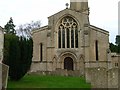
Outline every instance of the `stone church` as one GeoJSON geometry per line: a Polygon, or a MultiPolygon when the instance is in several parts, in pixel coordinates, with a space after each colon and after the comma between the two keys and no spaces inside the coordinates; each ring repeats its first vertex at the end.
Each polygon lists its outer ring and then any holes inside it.
{"type": "Polygon", "coordinates": [[[70,71],[78,71],[82,74],[84,74],[86,68],[102,67],[106,68],[109,66],[108,61],[109,39],[109,32],[105,30],[95,26],[91,25],[89,19],[89,11],[88,2],[74,2],[74,0],[71,0],[70,3],[70,8],[68,8],[68,4],[66,4],[66,8],[63,10],[52,15],[48,17],[48,25],[40,28],[41,29],[34,30],[32,31],[33,45],[33,57],[32,61],[31,72],[42,71],[48,71],[50,72],[58,70],[58,69],[70,71]]]}
{"type": "Polygon", "coordinates": [[[3,49],[4,37],[3,29],[0,25],[0,63],[3,59],[3,49]]]}

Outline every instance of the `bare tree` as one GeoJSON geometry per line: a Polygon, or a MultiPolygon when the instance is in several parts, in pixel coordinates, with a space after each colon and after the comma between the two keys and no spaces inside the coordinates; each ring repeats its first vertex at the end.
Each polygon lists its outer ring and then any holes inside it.
{"type": "Polygon", "coordinates": [[[17,30],[18,35],[23,37],[27,37],[30,38],[31,36],[31,31],[34,30],[39,29],[41,26],[41,21],[32,21],[29,23],[27,23],[19,26],[17,30]]]}

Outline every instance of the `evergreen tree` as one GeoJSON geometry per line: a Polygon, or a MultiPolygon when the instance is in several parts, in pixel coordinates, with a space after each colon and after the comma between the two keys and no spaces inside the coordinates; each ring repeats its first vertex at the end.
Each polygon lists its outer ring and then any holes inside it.
{"type": "MultiPolygon", "coordinates": [[[[5,34],[5,38],[4,49],[5,49],[4,54],[4,59],[3,63],[7,64],[9,67],[9,75],[12,80],[14,76],[14,75],[18,76],[17,73],[18,72],[20,71],[18,70],[20,67],[19,63],[20,59],[20,55],[19,50],[20,50],[19,45],[19,37],[15,36],[17,35],[9,34],[5,34]]],[[[15,77],[14,79],[16,79],[15,77]]]]}
{"type": "Polygon", "coordinates": [[[8,65],[9,67],[9,78],[12,80],[19,80],[27,73],[30,68],[32,60],[33,47],[33,43],[32,38],[26,39],[26,38],[21,36],[21,37],[16,36],[15,29],[14,30],[15,26],[13,23],[13,19],[11,17],[9,21],[5,26],[5,30],[4,33],[5,31],[4,42],[4,56],[3,63],[8,65]]]}
{"type": "Polygon", "coordinates": [[[115,42],[117,45],[117,53],[120,53],[120,35],[117,35],[116,38],[116,42],[115,42]]]}
{"type": "Polygon", "coordinates": [[[12,17],[10,19],[4,27],[5,31],[3,31],[7,34],[16,34],[16,32],[14,28],[15,28],[15,25],[14,25],[12,17]]]}
{"type": "Polygon", "coordinates": [[[9,67],[9,76],[11,80],[19,80],[27,73],[30,68],[32,60],[32,54],[33,50],[32,52],[33,48],[32,50],[33,46],[33,42],[31,38],[29,39],[28,39],[21,37],[20,38],[17,36],[13,34],[5,34],[5,38],[4,49],[4,57],[3,61],[4,59],[3,63],[8,65],[9,67]]]}

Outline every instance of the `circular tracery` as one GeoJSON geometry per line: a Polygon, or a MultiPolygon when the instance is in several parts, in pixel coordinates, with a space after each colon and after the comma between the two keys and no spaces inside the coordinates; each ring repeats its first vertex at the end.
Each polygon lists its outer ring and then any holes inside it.
{"type": "Polygon", "coordinates": [[[66,17],[61,20],[61,24],[60,27],[68,28],[72,28],[70,27],[75,28],[77,27],[77,23],[76,22],[73,18],[69,17],[66,17]]]}

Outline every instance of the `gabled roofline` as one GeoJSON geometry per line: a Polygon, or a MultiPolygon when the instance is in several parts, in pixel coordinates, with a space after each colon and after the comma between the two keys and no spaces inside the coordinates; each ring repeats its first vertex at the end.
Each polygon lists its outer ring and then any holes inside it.
{"type": "Polygon", "coordinates": [[[73,10],[69,8],[65,8],[67,9],[64,9],[54,14],[49,16],[48,18],[49,18],[62,12],[66,10],[68,10],[79,13],[84,14],[86,13],[84,13],[73,10]]]}
{"type": "Polygon", "coordinates": [[[0,26],[0,27],[2,30],[3,28],[0,26]]]}
{"type": "Polygon", "coordinates": [[[0,31],[1,29],[2,33],[4,28],[0,26],[0,31]]]}
{"type": "Polygon", "coordinates": [[[40,31],[42,31],[48,29],[48,25],[42,27],[41,28],[35,29],[32,30],[31,33],[32,34],[36,33],[40,31]]]}
{"type": "Polygon", "coordinates": [[[98,31],[103,33],[109,35],[109,31],[103,29],[95,26],[94,25],[90,25],[90,29],[91,28],[98,31]]]}
{"type": "Polygon", "coordinates": [[[49,16],[48,18],[52,17],[52,16],[56,15],[61,12],[67,9],[64,9],[54,14],[49,16]]]}

